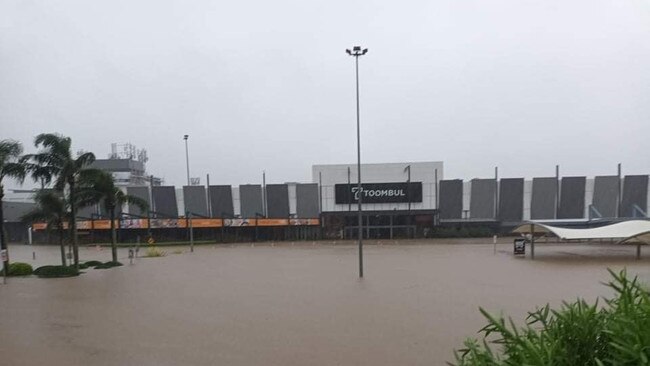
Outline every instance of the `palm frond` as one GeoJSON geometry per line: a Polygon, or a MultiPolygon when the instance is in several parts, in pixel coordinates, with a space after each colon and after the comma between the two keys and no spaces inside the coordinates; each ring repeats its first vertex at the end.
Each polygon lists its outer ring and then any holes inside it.
{"type": "Polygon", "coordinates": [[[22,146],[18,141],[12,140],[7,139],[5,140],[0,140],[0,165],[5,161],[18,158],[23,151],[22,146]]]}
{"type": "Polygon", "coordinates": [[[0,180],[4,177],[8,177],[13,178],[17,180],[21,183],[23,182],[26,174],[26,172],[24,164],[18,163],[6,163],[2,166],[0,166],[0,180]]]}
{"type": "Polygon", "coordinates": [[[83,169],[92,164],[95,160],[95,156],[92,152],[88,152],[81,155],[75,159],[75,166],[77,170],[83,169]]]}

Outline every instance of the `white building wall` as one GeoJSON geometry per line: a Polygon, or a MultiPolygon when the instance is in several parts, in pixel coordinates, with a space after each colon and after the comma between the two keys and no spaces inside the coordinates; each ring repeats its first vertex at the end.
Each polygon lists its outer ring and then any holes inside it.
{"type": "Polygon", "coordinates": [[[593,178],[588,178],[586,179],[585,190],[585,197],[584,218],[589,218],[589,207],[592,205],[593,201],[595,183],[595,179],[593,178]]]}
{"type": "Polygon", "coordinates": [[[523,209],[523,220],[530,220],[531,214],[532,191],[532,180],[525,180],[524,183],[523,209]]]}
{"type": "Polygon", "coordinates": [[[238,186],[234,186],[232,187],[233,207],[233,212],[235,216],[240,216],[241,214],[240,196],[239,192],[239,188],[238,186]]]}
{"type": "Polygon", "coordinates": [[[463,200],[461,217],[464,219],[469,219],[470,217],[470,213],[471,201],[470,203],[471,197],[471,180],[469,181],[464,181],[463,184],[463,191],[462,202],[463,200]]]}

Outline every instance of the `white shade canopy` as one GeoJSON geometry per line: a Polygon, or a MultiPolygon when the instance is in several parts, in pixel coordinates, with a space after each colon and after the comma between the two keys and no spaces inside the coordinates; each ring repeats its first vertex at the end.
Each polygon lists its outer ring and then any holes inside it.
{"type": "Polygon", "coordinates": [[[563,240],[610,239],[616,239],[620,242],[629,241],[633,239],[650,244],[650,220],[631,220],[593,228],[561,228],[538,222],[530,221],[515,228],[512,233],[531,233],[531,225],[533,233],[551,233],[563,240]]]}

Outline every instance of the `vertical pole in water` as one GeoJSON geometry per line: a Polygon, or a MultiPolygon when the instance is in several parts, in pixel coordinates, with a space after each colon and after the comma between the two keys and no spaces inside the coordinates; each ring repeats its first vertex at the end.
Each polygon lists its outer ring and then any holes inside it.
{"type": "Polygon", "coordinates": [[[358,199],[358,235],[359,277],[363,278],[363,246],[362,241],[363,236],[362,225],[363,225],[362,218],[362,200],[361,169],[361,155],[360,138],[359,95],[359,79],[358,56],[355,57],[356,73],[356,89],[357,123],[357,154],[358,184],[357,182],[359,198],[358,199]]]}
{"type": "Polygon", "coordinates": [[[622,207],[622,194],[621,173],[621,163],[619,163],[618,166],[618,179],[617,204],[617,217],[621,217],[622,207]]]}
{"type": "Polygon", "coordinates": [[[535,256],[535,241],[534,228],[534,224],[532,224],[530,225],[531,237],[531,259],[534,260],[535,256]]]}
{"type": "Polygon", "coordinates": [[[194,252],[194,242],[193,231],[192,214],[190,211],[189,216],[189,223],[190,241],[190,246],[191,252],[194,252]]]}
{"type": "Polygon", "coordinates": [[[267,193],[266,186],[265,171],[263,171],[263,185],[262,189],[263,189],[262,193],[263,195],[263,199],[262,204],[263,202],[262,213],[265,218],[267,215],[267,193]]]}
{"type": "Polygon", "coordinates": [[[498,217],[499,196],[499,191],[498,186],[499,188],[498,177],[498,167],[495,167],[495,182],[494,203],[494,215],[495,221],[498,217]]]}
{"type": "Polygon", "coordinates": [[[496,255],[496,249],[497,239],[497,235],[494,235],[493,238],[493,254],[496,255]]]}
{"type": "Polygon", "coordinates": [[[435,199],[435,207],[436,213],[434,217],[434,226],[436,226],[438,222],[437,222],[439,217],[438,206],[438,197],[439,193],[438,186],[438,171],[436,168],[434,171],[434,179],[435,199]]]}
{"type": "Polygon", "coordinates": [[[638,260],[640,260],[641,256],[641,244],[639,243],[637,243],[636,258],[638,260]]]}
{"type": "Polygon", "coordinates": [[[212,218],[213,217],[211,201],[210,188],[210,176],[208,173],[206,176],[206,183],[207,187],[206,192],[206,201],[208,217],[212,218]]]}
{"type": "Polygon", "coordinates": [[[556,220],[558,216],[558,212],[560,211],[560,166],[556,164],[555,169],[555,218],[556,220]]]}
{"type": "Polygon", "coordinates": [[[318,185],[319,189],[318,194],[319,192],[319,215],[320,227],[319,234],[321,240],[323,236],[324,219],[322,214],[323,210],[322,197],[322,174],[319,170],[319,181],[318,185]]]}

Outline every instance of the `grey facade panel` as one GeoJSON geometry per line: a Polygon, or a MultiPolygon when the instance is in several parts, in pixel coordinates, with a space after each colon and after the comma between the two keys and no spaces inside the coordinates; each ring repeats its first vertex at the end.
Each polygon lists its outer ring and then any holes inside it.
{"type": "Polygon", "coordinates": [[[262,191],[261,185],[240,185],[239,188],[241,212],[241,218],[255,218],[257,213],[263,214],[262,191]]]}
{"type": "Polygon", "coordinates": [[[618,176],[596,176],[594,182],[594,193],[592,202],[593,208],[599,212],[603,218],[613,218],[617,217],[619,181],[618,176]]]}
{"type": "Polygon", "coordinates": [[[318,184],[315,183],[311,184],[296,184],[296,212],[298,218],[319,218],[319,205],[318,198],[319,200],[318,184]]]}
{"type": "Polygon", "coordinates": [[[495,219],[496,183],[496,179],[473,179],[471,182],[470,211],[470,217],[474,219],[495,219]]]}
{"type": "MultiPolygon", "coordinates": [[[[93,205],[84,207],[78,209],[77,216],[81,218],[86,218],[90,219],[91,218],[96,214],[97,214],[97,205],[93,205]]],[[[102,214],[103,214],[105,210],[102,210],[102,214]]]]}
{"type": "Polygon", "coordinates": [[[643,215],[633,208],[636,205],[642,210],[647,213],[648,176],[649,175],[630,175],[624,177],[623,186],[623,192],[621,204],[621,217],[639,217],[643,215]]]}
{"type": "Polygon", "coordinates": [[[208,217],[206,194],[204,186],[183,186],[183,194],[185,210],[197,215],[208,217]]]}
{"type": "Polygon", "coordinates": [[[500,180],[499,189],[499,206],[498,215],[500,220],[506,222],[518,222],[523,220],[523,206],[524,184],[524,178],[507,178],[500,180]]]}
{"type": "Polygon", "coordinates": [[[209,187],[210,199],[211,208],[213,217],[229,218],[234,216],[234,209],[232,193],[232,187],[229,185],[218,185],[209,187]]]}
{"type": "Polygon", "coordinates": [[[531,220],[555,219],[557,198],[558,183],[556,177],[543,177],[539,178],[533,178],[532,183],[531,210],[531,220]]]}
{"type": "Polygon", "coordinates": [[[288,185],[284,184],[267,184],[266,187],[267,213],[267,217],[272,218],[289,218],[289,202],[288,185]]]}
{"type": "Polygon", "coordinates": [[[463,195],[463,181],[459,179],[455,180],[441,180],[439,189],[440,193],[439,207],[441,219],[461,219],[462,215],[463,195]]]}
{"type": "Polygon", "coordinates": [[[178,210],[175,191],[175,186],[154,186],[152,192],[153,199],[154,203],[154,210],[158,216],[169,217],[178,217],[178,210]]]}
{"type": "Polygon", "coordinates": [[[4,220],[8,222],[20,222],[23,215],[27,214],[31,210],[36,208],[36,204],[32,203],[20,202],[11,202],[3,201],[2,204],[4,220]]]}
{"type": "MultiPolygon", "coordinates": [[[[127,189],[127,194],[133,196],[138,197],[146,201],[149,206],[149,209],[152,210],[152,206],[150,200],[149,187],[145,186],[128,186],[127,189]]],[[[143,212],[139,207],[133,205],[129,205],[129,213],[132,214],[142,216],[147,216],[147,212],[143,212]]]]}
{"type": "Polygon", "coordinates": [[[560,202],[560,206],[558,212],[558,219],[567,219],[584,218],[585,198],[586,177],[563,177],[561,181],[560,202]]]}

